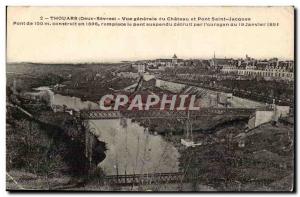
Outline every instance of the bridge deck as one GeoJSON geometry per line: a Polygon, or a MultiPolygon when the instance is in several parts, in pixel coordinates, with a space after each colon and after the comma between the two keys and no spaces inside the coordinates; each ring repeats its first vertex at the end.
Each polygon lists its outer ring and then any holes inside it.
{"type": "Polygon", "coordinates": [[[181,172],[178,172],[174,173],[160,173],[142,174],[122,175],[116,175],[106,176],[102,178],[102,183],[116,185],[131,185],[148,184],[169,183],[177,183],[190,182],[194,180],[197,180],[201,177],[196,174],[191,175],[187,176],[187,175],[181,172]]]}
{"type": "Polygon", "coordinates": [[[186,118],[196,119],[207,116],[216,116],[223,115],[230,116],[245,117],[249,117],[257,109],[243,108],[203,108],[196,111],[167,111],[159,110],[137,111],[113,111],[91,110],[82,110],[79,112],[75,112],[76,116],[82,119],[118,119],[123,117],[127,118],[142,119],[140,118],[153,119],[159,118],[168,119],[175,119],[173,118],[182,119],[188,119],[186,118]]]}

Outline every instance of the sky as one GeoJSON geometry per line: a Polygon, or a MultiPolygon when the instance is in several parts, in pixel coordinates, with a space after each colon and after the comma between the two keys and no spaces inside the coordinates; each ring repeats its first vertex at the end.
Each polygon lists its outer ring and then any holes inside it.
{"type": "MultiPolygon", "coordinates": [[[[292,7],[234,7],[133,7],[9,7],[7,15],[7,62],[68,63],[101,62],[163,58],[171,58],[175,52],[178,58],[212,58],[214,53],[220,58],[244,58],[247,54],[251,57],[261,59],[276,57],[280,59],[294,59],[294,15],[292,7]],[[272,22],[280,23],[278,27],[87,27],[69,27],[13,25],[14,22],[39,22],[41,16],[45,18],[50,16],[105,17],[201,17],[249,17],[253,23],[272,22]]],[[[58,21],[47,20],[51,23],[58,21]]]]}

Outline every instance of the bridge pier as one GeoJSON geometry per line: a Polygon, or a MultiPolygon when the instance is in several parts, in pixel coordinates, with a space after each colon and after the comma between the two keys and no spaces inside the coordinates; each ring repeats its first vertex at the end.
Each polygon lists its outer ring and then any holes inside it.
{"type": "Polygon", "coordinates": [[[287,117],[290,109],[289,106],[281,106],[273,105],[269,108],[265,109],[258,109],[251,115],[249,119],[248,124],[249,129],[252,129],[262,124],[273,121],[279,121],[277,120],[281,117],[287,117]]]}
{"type": "Polygon", "coordinates": [[[93,162],[93,148],[97,141],[97,139],[94,135],[94,134],[93,130],[95,129],[89,127],[89,124],[87,120],[82,120],[81,123],[80,127],[81,131],[84,135],[84,154],[87,160],[87,173],[90,174],[92,170],[93,172],[94,167],[93,162]]]}

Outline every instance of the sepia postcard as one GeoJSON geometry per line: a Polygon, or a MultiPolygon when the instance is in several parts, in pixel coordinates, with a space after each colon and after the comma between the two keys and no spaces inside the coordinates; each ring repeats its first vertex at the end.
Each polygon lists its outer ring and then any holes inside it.
{"type": "Polygon", "coordinates": [[[6,20],[6,187],[8,191],[89,191],[158,192],[295,192],[294,178],[295,172],[295,106],[294,7],[249,7],[54,7],[8,6],[6,20]]]}

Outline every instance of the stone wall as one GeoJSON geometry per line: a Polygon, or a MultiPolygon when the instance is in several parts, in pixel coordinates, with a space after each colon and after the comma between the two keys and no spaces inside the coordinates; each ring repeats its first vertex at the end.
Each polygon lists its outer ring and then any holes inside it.
{"type": "Polygon", "coordinates": [[[274,105],[273,110],[257,110],[250,118],[248,123],[248,127],[251,129],[256,127],[262,124],[272,121],[278,121],[278,119],[282,117],[286,117],[289,115],[290,107],[288,106],[275,106],[274,105]]]}
{"type": "Polygon", "coordinates": [[[156,81],[156,87],[176,93],[180,93],[185,86],[186,88],[186,85],[172,82],[165,81],[158,79],[156,81]]]}

